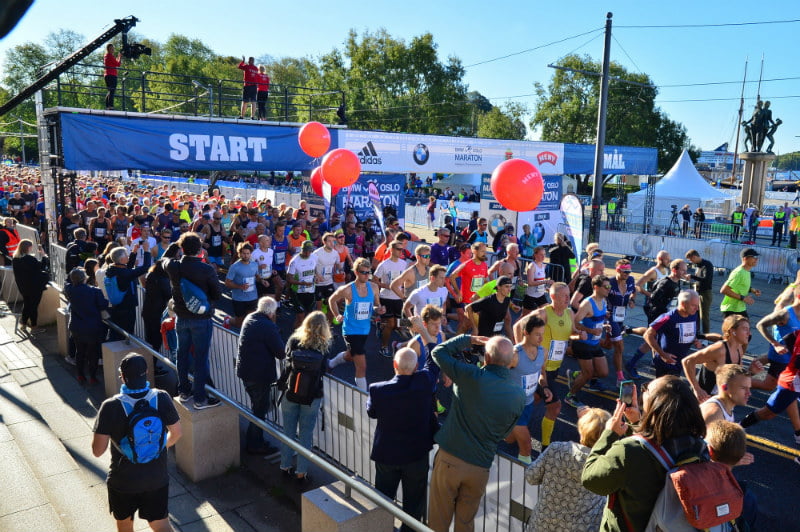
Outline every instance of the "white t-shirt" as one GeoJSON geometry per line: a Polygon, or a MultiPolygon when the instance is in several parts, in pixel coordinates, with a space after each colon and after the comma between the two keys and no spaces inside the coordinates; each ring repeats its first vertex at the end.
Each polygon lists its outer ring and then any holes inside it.
{"type": "MultiPolygon", "coordinates": [[[[402,259],[399,259],[395,262],[390,259],[387,259],[380,263],[374,274],[383,284],[388,285],[395,279],[399,277],[404,272],[407,267],[406,261],[402,259]]],[[[397,300],[402,299],[390,289],[381,289],[379,297],[387,299],[397,300]]]]}
{"type": "Polygon", "coordinates": [[[324,247],[315,250],[311,255],[316,258],[317,263],[316,270],[316,274],[323,280],[317,283],[318,286],[330,286],[333,282],[332,275],[339,261],[339,253],[334,250],[326,251],[324,247]]]}
{"type": "Polygon", "coordinates": [[[311,286],[298,286],[298,293],[313,293],[315,290],[314,280],[316,267],[316,259],[313,254],[309,258],[305,259],[300,255],[295,255],[290,261],[287,272],[290,275],[294,275],[297,280],[303,282],[310,282],[311,286]]]}
{"type": "Polygon", "coordinates": [[[251,253],[251,261],[257,264],[259,268],[259,275],[263,278],[269,278],[272,274],[272,268],[274,252],[270,247],[266,251],[262,251],[260,247],[258,247],[251,253]]]}
{"type": "Polygon", "coordinates": [[[447,289],[445,287],[441,287],[434,291],[430,291],[429,284],[415,290],[408,296],[408,301],[414,306],[414,314],[418,316],[421,315],[423,309],[426,305],[431,304],[443,310],[448,293],[447,289]]]}
{"type": "MultiPolygon", "coordinates": [[[[140,246],[136,255],[135,267],[139,267],[142,266],[144,261],[142,242],[142,237],[132,240],[131,245],[131,249],[137,244],[140,246]]],[[[150,236],[147,239],[151,256],[156,254],[155,253],[157,242],[154,237],[150,236]]]]}

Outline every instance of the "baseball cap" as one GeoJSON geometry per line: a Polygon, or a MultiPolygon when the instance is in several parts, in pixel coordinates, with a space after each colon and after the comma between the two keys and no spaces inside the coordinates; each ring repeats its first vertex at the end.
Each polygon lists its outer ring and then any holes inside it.
{"type": "Polygon", "coordinates": [[[133,389],[141,389],[145,387],[147,382],[147,363],[144,357],[135,353],[131,353],[124,357],[120,363],[120,370],[127,387],[133,389]]]}
{"type": "Polygon", "coordinates": [[[512,281],[510,277],[506,276],[499,276],[497,280],[497,286],[510,285],[512,284],[512,281]]]}
{"type": "Polygon", "coordinates": [[[758,257],[760,254],[753,248],[745,248],[747,249],[743,249],[740,253],[741,258],[751,257],[758,257]]]}
{"type": "Polygon", "coordinates": [[[302,249],[304,250],[308,249],[312,249],[312,251],[315,247],[315,245],[312,241],[308,240],[305,240],[302,245],[302,249]]]}

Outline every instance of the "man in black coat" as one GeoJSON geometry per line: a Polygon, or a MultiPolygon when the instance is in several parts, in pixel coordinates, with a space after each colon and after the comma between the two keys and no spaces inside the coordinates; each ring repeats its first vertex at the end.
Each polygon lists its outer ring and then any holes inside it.
{"type": "MultiPolygon", "coordinates": [[[[237,364],[237,375],[242,381],[251,400],[251,410],[255,416],[264,420],[269,410],[270,400],[270,387],[277,379],[276,361],[285,358],[285,346],[276,323],[277,302],[271,297],[265,296],[258,300],[257,309],[246,316],[243,322],[239,338],[237,364]]],[[[248,426],[246,437],[246,451],[251,454],[273,454],[279,449],[264,442],[262,430],[252,422],[248,426]]]]}

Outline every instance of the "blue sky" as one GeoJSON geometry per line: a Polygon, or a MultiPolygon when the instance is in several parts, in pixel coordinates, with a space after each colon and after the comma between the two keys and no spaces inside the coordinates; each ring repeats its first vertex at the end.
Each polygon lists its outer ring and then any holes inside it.
{"type": "MultiPolygon", "coordinates": [[[[26,41],[41,41],[48,32],[66,27],[92,39],[116,19],[132,14],[141,20],[134,31],[162,42],[173,32],[201,39],[220,55],[318,56],[342,45],[350,27],[360,32],[384,27],[395,37],[407,39],[425,32],[432,33],[442,56],[456,55],[468,67],[465,82],[497,104],[510,100],[532,106],[535,81],[546,84],[554,72],[546,66],[572,51],[601,59],[603,42],[601,30],[551,46],[478,65],[468,66],[604,27],[606,11],[615,13],[611,58],[633,71],[648,73],[661,90],[656,103],[673,119],[685,125],[694,144],[708,151],[725,142],[733,144],[745,59],[749,57],[748,80],[757,81],[762,54],[765,58],[763,79],[798,78],[761,83],[761,97],[772,101],[773,116],[784,121],[776,136],[776,153],[800,150],[800,27],[800,22],[775,24],[693,28],[627,28],[623,26],[654,25],[722,24],[800,19],[800,2],[781,0],[761,4],[742,1],[717,2],[676,0],[660,3],[644,1],[501,2],[408,0],[401,2],[352,0],[284,2],[181,0],[100,3],[87,0],[37,0],[19,24],[0,44],[0,58],[9,48],[26,41]],[[718,82],[735,83],[676,87],[667,86],[718,82]],[[753,10],[753,5],[769,8],[753,10]]],[[[745,87],[745,117],[752,111],[757,89],[756,82],[745,87]]]]}

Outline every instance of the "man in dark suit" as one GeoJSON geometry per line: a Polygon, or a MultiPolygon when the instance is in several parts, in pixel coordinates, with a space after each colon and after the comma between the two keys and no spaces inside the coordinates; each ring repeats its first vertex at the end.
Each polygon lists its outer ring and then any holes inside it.
{"type": "MultiPolygon", "coordinates": [[[[433,444],[433,436],[439,424],[434,413],[434,393],[439,374],[439,368],[431,359],[430,352],[435,343],[423,325],[420,317],[416,316],[412,319],[413,329],[423,335],[427,353],[425,367],[418,369],[418,356],[411,348],[402,348],[396,352],[393,362],[395,376],[388,381],[374,383],[369,386],[368,415],[377,420],[371,456],[376,464],[375,487],[386,496],[393,499],[402,480],[403,510],[421,521],[426,512],[429,453],[433,444]]],[[[400,531],[411,531],[409,527],[403,525],[400,531]]]]}

